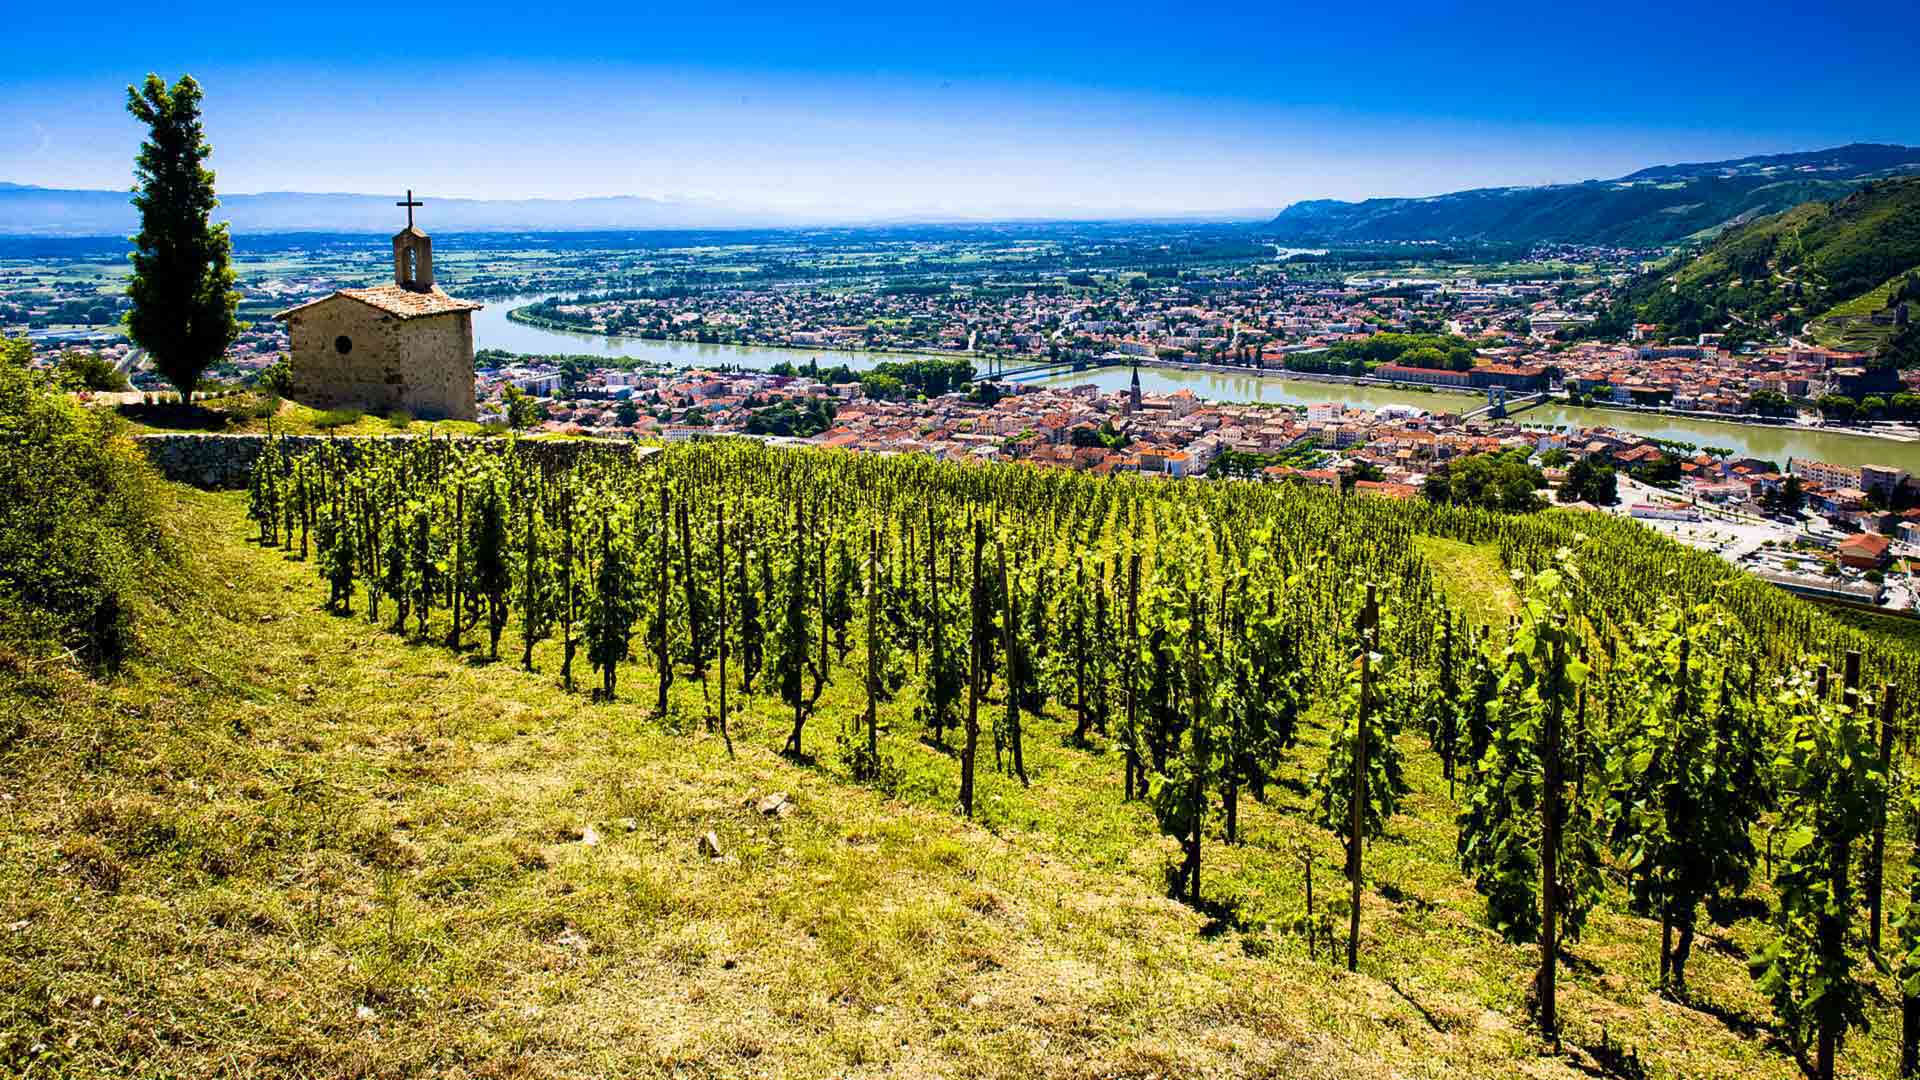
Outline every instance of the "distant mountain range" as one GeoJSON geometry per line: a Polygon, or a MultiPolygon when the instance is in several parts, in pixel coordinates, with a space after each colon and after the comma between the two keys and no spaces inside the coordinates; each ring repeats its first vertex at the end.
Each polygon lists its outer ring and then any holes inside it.
{"type": "MultiPolygon", "coordinates": [[[[1485,188],[1419,198],[1377,198],[1360,201],[1312,200],[1292,204],[1258,229],[1265,238],[1296,247],[1376,242],[1457,241],[1520,244],[1555,242],[1651,247],[1710,237],[1727,228],[1807,202],[1840,198],[1872,180],[1920,174],[1920,148],[1879,144],[1853,144],[1825,150],[1649,167],[1616,179],[1537,187],[1485,188]]],[[[449,232],[525,232],[916,224],[988,221],[982,214],[905,214],[890,216],[772,211],[701,199],[618,196],[571,199],[486,200],[429,197],[421,220],[428,229],[449,232]]],[[[403,219],[394,205],[397,195],[271,192],[223,195],[217,216],[239,234],[314,232],[392,232],[403,219]]],[[[126,236],[136,230],[136,219],[127,192],[47,188],[0,181],[0,237],[126,236]]],[[[1149,220],[1173,222],[1256,220],[1238,211],[1150,217],[1090,208],[1068,213],[1022,209],[1002,214],[1004,220],[1149,220]]]]}
{"type": "MultiPolygon", "coordinates": [[[[488,200],[426,196],[420,221],[427,230],[446,232],[547,232],[975,224],[1030,221],[1139,221],[1144,223],[1257,222],[1267,216],[1264,210],[1213,211],[1145,216],[1119,209],[1089,207],[1070,210],[1020,207],[999,214],[922,212],[881,215],[844,211],[784,211],[745,207],[713,200],[622,196],[564,199],[488,200]]],[[[396,232],[405,219],[394,204],[400,196],[336,193],[268,192],[255,194],[222,194],[215,218],[227,221],[235,234],[396,232]]],[[[127,192],[47,188],[0,181],[0,237],[123,237],[137,230],[136,216],[127,192]]]]}
{"type": "Polygon", "coordinates": [[[1378,198],[1355,202],[1312,200],[1289,205],[1262,230],[1280,243],[1316,245],[1405,241],[1478,241],[1513,244],[1550,242],[1649,247],[1708,237],[1728,227],[1807,202],[1839,198],[1872,180],[1920,173],[1920,148],[1880,144],[1853,144],[1819,151],[1756,156],[1724,161],[1649,167],[1616,179],[1534,187],[1485,188],[1419,198],[1378,198]]]}
{"type": "MultiPolygon", "coordinates": [[[[482,200],[423,197],[427,204],[420,219],[428,229],[450,232],[578,231],[799,224],[774,213],[749,211],[715,202],[625,196],[573,199],[482,200]]],[[[400,196],[334,193],[269,192],[222,195],[216,219],[227,220],[235,233],[351,232],[393,232],[405,221],[395,204],[400,196]]],[[[0,236],[118,236],[136,232],[137,220],[127,192],[47,188],[0,182],[0,236]]]]}

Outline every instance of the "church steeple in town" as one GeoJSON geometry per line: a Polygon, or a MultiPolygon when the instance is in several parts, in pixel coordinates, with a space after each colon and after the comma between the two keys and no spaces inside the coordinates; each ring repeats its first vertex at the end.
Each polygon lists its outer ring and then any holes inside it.
{"type": "Polygon", "coordinates": [[[407,209],[407,226],[393,237],[395,283],[405,289],[415,292],[428,292],[433,289],[432,246],[430,237],[414,225],[413,209],[424,204],[413,198],[413,193],[408,189],[406,199],[395,204],[407,209]]]}
{"type": "Polygon", "coordinates": [[[1137,360],[1132,363],[1132,373],[1128,404],[1128,413],[1138,412],[1141,406],[1141,388],[1139,376],[1139,366],[1137,360]]]}

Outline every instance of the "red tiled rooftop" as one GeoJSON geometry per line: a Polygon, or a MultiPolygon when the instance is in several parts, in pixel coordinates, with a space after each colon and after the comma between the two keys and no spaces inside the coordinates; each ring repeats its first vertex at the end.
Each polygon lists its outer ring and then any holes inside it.
{"type": "Polygon", "coordinates": [[[307,308],[341,297],[357,300],[402,319],[478,310],[485,306],[477,302],[455,299],[435,285],[425,292],[415,292],[395,284],[358,289],[344,289],[328,296],[275,313],[274,319],[284,319],[307,308]]]}

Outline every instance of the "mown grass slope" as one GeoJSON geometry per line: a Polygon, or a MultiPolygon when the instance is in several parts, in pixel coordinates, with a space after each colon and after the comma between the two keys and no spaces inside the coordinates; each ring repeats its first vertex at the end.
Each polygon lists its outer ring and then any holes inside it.
{"type": "MultiPolygon", "coordinates": [[[[541,647],[537,673],[395,638],[360,618],[325,615],[310,568],[248,543],[241,497],[168,488],[169,518],[192,565],[152,581],[142,655],[109,683],[10,653],[0,663],[0,1074],[30,1076],[1580,1076],[1792,1077],[1798,1068],[1776,1045],[1742,962],[1761,931],[1752,910],[1708,931],[1690,971],[1695,999],[1680,1004],[1652,993],[1657,927],[1624,911],[1617,890],[1565,961],[1561,1005],[1567,1043],[1556,1055],[1528,1031],[1525,993],[1535,954],[1482,928],[1479,899],[1454,866],[1454,803],[1419,737],[1403,735],[1414,793],[1369,856],[1360,973],[1348,975],[1298,928],[1311,871],[1318,914],[1344,892],[1337,842],[1308,819],[1327,735],[1317,716],[1267,804],[1243,806],[1243,845],[1208,840],[1200,912],[1165,899],[1164,874],[1175,853],[1142,805],[1121,802],[1118,758],[1067,744],[1071,723],[1057,713],[1028,726],[1029,788],[983,764],[976,822],[953,815],[957,765],[888,706],[884,749],[901,768],[890,794],[847,783],[833,743],[860,700],[857,647],[808,730],[811,766],[775,755],[790,720],[775,700],[754,697],[734,728],[735,760],[707,727],[701,685],[681,678],[668,717],[650,716],[654,684],[644,667],[622,672],[623,702],[598,706],[557,686],[557,649],[541,647]],[[762,814],[756,801],[785,793],[792,810],[762,814]],[[698,846],[711,829],[721,857],[698,846]]],[[[1511,604],[1490,549],[1455,545],[1428,552],[1452,587],[1498,611],[1511,604]]],[[[1882,999],[1872,1035],[1845,1048],[1848,1073],[1885,1075],[1898,1025],[1882,999]]]]}
{"type": "Polygon", "coordinates": [[[355,409],[324,410],[253,391],[244,391],[188,405],[180,403],[164,392],[156,403],[143,400],[119,405],[114,410],[133,432],[201,431],[232,434],[335,435],[383,435],[399,433],[445,437],[486,434],[489,430],[477,422],[454,420],[416,420],[401,411],[387,416],[371,415],[355,409]]]}

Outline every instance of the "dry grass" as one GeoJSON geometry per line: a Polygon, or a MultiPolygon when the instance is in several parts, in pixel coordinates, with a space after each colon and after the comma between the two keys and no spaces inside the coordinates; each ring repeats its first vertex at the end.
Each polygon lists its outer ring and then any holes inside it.
{"type": "MultiPolygon", "coordinates": [[[[1612,904],[1597,914],[1564,983],[1567,1053],[1553,1056],[1528,1032],[1523,991],[1533,955],[1480,929],[1478,899],[1452,866],[1453,807],[1427,753],[1407,738],[1415,795],[1370,857],[1360,975],[1315,959],[1288,924],[1301,911],[1304,854],[1313,858],[1317,899],[1339,893],[1336,843],[1304,820],[1305,793],[1325,748],[1315,726],[1269,806],[1245,806],[1245,844],[1207,846],[1204,914],[1165,899],[1162,875],[1173,853],[1142,806],[1121,802],[1117,759],[1066,745],[1064,716],[1029,727],[1030,790],[984,764],[977,823],[953,815],[954,759],[898,729],[884,739],[905,777],[892,797],[847,782],[833,749],[836,718],[854,715],[858,680],[842,675],[807,735],[821,763],[800,767],[775,755],[786,725],[778,705],[756,697],[736,725],[737,761],[705,727],[700,684],[682,678],[669,717],[651,717],[652,683],[643,667],[622,672],[623,703],[596,706],[557,688],[557,657],[543,647],[537,674],[398,640],[358,619],[324,615],[308,568],[245,544],[239,497],[175,491],[175,520],[200,556],[190,574],[157,583],[145,660],[112,685],[0,657],[0,1073],[28,1076],[1245,1076],[1406,1077],[1608,1075],[1607,1042],[1634,1048],[1650,1076],[1792,1077],[1737,955],[1756,941],[1752,922],[1713,932],[1693,963],[1700,1005],[1674,1005],[1649,992],[1655,930],[1612,904]],[[750,804],[770,791],[790,794],[797,813],[763,816],[750,804]],[[725,854],[712,861],[695,844],[710,828],[725,854]]],[[[1878,1006],[1875,1033],[1847,1047],[1848,1067],[1885,1073],[1897,1020],[1878,1006]]]]}

